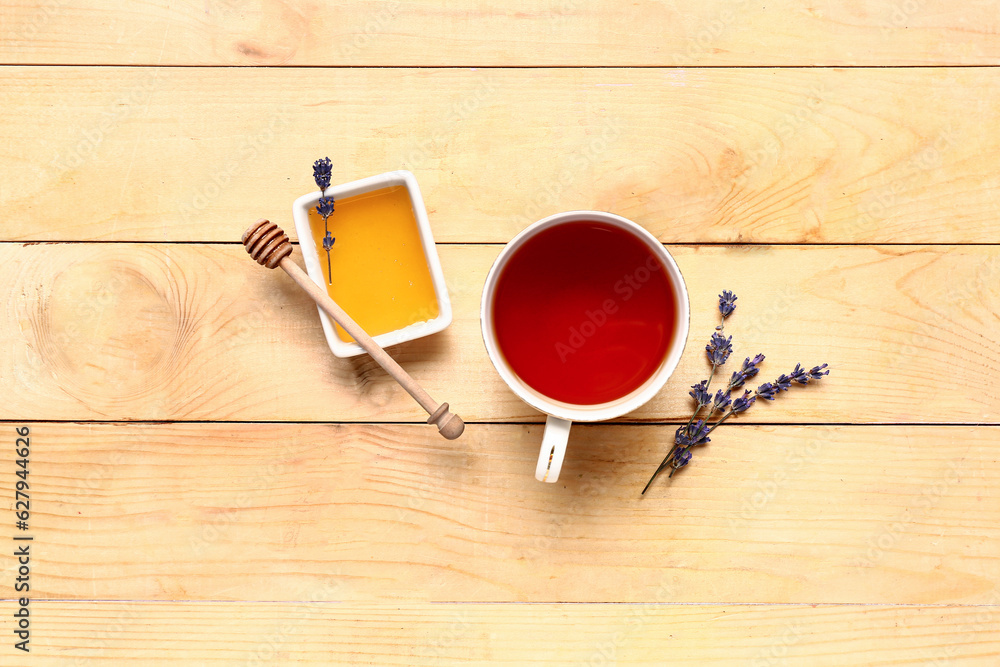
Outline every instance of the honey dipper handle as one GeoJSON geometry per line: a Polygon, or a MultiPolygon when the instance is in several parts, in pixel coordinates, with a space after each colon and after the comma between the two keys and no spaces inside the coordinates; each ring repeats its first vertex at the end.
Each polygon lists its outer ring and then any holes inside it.
{"type": "Polygon", "coordinates": [[[464,423],[459,416],[451,413],[447,403],[437,404],[425,390],[381,347],[322,289],[292,260],[286,256],[280,260],[279,266],[336,322],[389,374],[412,396],[430,416],[427,423],[436,424],[444,438],[453,439],[459,437],[464,430],[464,423]]]}

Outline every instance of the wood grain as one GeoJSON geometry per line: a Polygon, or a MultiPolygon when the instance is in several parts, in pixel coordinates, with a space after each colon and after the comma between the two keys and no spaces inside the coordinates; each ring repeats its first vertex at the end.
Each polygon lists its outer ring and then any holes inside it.
{"type": "MultiPolygon", "coordinates": [[[[496,2],[244,0],[122,3],[11,0],[0,8],[0,427],[31,423],[32,654],[0,647],[0,664],[503,664],[995,665],[1000,661],[1000,505],[996,501],[1000,352],[1000,24],[994,3],[924,0],[828,2],[503,0],[496,2]],[[478,319],[480,288],[501,244],[538,217],[569,209],[604,209],[633,218],[670,245],[692,292],[692,333],[682,367],[657,399],[619,424],[574,425],[561,483],[541,485],[532,478],[541,419],[503,386],[482,349],[478,319]],[[287,227],[292,199],[313,189],[308,164],[324,154],[334,159],[334,183],[396,169],[413,170],[422,186],[452,296],[456,321],[446,332],[390,351],[415,378],[473,422],[458,442],[440,440],[417,409],[370,359],[337,360],[327,350],[314,306],[287,278],[257,268],[236,243],[248,223],[264,215],[287,227]],[[713,329],[714,294],[735,288],[740,308],[728,324],[739,358],[760,351],[769,355],[761,381],[800,362],[830,362],[834,374],[715,432],[688,469],[638,495],[689,407],[685,388],[704,376],[703,339],[713,329]]],[[[15,557],[0,549],[0,605],[11,635],[15,557]]],[[[13,474],[0,475],[0,496],[13,499],[13,474]]],[[[0,468],[16,470],[9,448],[0,450],[0,468]]]]}
{"type": "Polygon", "coordinates": [[[201,3],[171,3],[161,0],[143,3],[141,11],[123,2],[114,6],[89,0],[56,0],[35,4],[24,0],[5,3],[0,62],[30,64],[116,64],[374,66],[397,65],[439,66],[748,65],[866,65],[995,64],[1000,60],[1000,28],[994,6],[990,2],[952,3],[942,0],[916,0],[909,2],[796,3],[790,0],[762,3],[716,0],[694,4],[645,0],[630,3],[572,0],[507,0],[487,4],[461,0],[442,5],[431,0],[374,0],[331,4],[294,0],[288,2],[211,0],[201,3]]]}
{"type": "Polygon", "coordinates": [[[579,209],[609,210],[638,221],[665,242],[882,243],[994,242],[1000,234],[1000,69],[631,69],[395,70],[76,68],[13,67],[0,70],[5,103],[0,109],[0,201],[5,213],[0,238],[10,240],[233,241],[248,223],[261,217],[287,223],[292,200],[312,190],[311,160],[329,154],[337,183],[404,167],[419,180],[438,242],[506,242],[525,225],[554,212],[579,209]]]}
{"type": "MultiPolygon", "coordinates": [[[[425,421],[422,411],[370,358],[337,359],[328,352],[314,303],[288,278],[257,266],[239,245],[97,244],[0,245],[0,283],[4,288],[0,325],[0,419],[132,420],[425,421]]],[[[690,289],[693,315],[688,347],[674,376],[654,400],[624,420],[681,420],[689,415],[688,387],[708,375],[703,347],[716,322],[717,293],[729,287],[739,292],[739,308],[726,327],[735,340],[735,362],[759,352],[767,355],[760,382],[803,364],[829,363],[834,371],[820,385],[794,389],[774,404],[760,404],[740,419],[759,422],[854,423],[890,422],[995,423],[1000,420],[1000,398],[995,389],[1000,360],[999,294],[1000,252],[996,246],[702,247],[670,246],[690,289]]],[[[483,348],[479,318],[481,289],[499,246],[449,245],[438,246],[453,305],[454,323],[442,333],[390,349],[396,360],[434,396],[448,397],[454,411],[469,421],[538,421],[542,416],[515,397],[495,372],[483,348]]]]}
{"type": "MultiPolygon", "coordinates": [[[[32,568],[33,599],[307,601],[309,591],[326,586],[328,600],[452,601],[1000,604],[1000,506],[997,502],[997,427],[910,427],[737,426],[718,430],[685,472],[656,482],[644,498],[639,492],[663,455],[672,430],[661,426],[574,426],[563,471],[558,484],[540,484],[533,477],[541,425],[469,425],[462,439],[448,443],[423,425],[215,424],[40,424],[31,426],[32,568]]],[[[1,554],[0,597],[11,598],[12,549],[1,554]]],[[[12,497],[13,475],[0,476],[4,497],[12,497]]],[[[13,448],[0,459],[12,471],[13,448]]]]}
{"type": "Polygon", "coordinates": [[[666,654],[672,664],[768,665],[798,663],[820,666],[884,666],[904,664],[994,664],[1000,656],[1000,607],[771,606],[711,605],[510,605],[488,604],[384,605],[220,603],[177,602],[165,603],[38,602],[37,637],[30,660],[32,665],[101,664],[130,660],[150,664],[175,664],[179,659],[200,665],[331,664],[425,665],[467,663],[498,665],[610,664],[663,665],[666,654]]]}

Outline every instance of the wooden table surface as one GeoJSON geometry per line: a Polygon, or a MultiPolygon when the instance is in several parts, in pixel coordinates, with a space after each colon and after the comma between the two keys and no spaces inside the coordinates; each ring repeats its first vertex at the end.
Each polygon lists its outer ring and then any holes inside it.
{"type": "Polygon", "coordinates": [[[772,2],[373,0],[353,2],[6,0],[0,8],[0,416],[3,426],[0,665],[186,664],[508,664],[995,665],[1000,663],[1000,317],[1000,15],[996,2],[772,2]],[[693,312],[689,349],[674,377],[651,403],[614,423],[575,426],[560,484],[532,479],[542,419],[501,384],[482,346],[477,312],[485,275],[503,244],[529,222],[569,208],[609,210],[639,222],[667,244],[688,282],[693,312]],[[312,190],[311,161],[331,156],[335,183],[396,169],[411,169],[422,188],[454,306],[454,322],[444,333],[393,349],[403,366],[470,423],[462,439],[447,443],[425,424],[416,404],[368,359],[337,360],[328,351],[313,303],[282,274],[258,268],[238,243],[252,220],[266,216],[291,230],[292,199],[312,190]],[[802,363],[829,362],[834,373],[720,429],[685,472],[638,494],[690,409],[687,387],[707,374],[702,348],[715,323],[714,299],[723,288],[737,291],[739,308],[729,324],[738,357],[767,353],[762,380],[802,363]],[[30,534],[30,655],[15,649],[16,541],[30,534]],[[15,529],[16,428],[30,427],[30,529],[15,529]]]}

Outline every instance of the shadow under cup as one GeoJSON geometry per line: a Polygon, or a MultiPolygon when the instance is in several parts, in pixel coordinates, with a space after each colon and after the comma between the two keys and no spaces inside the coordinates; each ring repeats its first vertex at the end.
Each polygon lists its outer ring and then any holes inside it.
{"type": "Polygon", "coordinates": [[[688,332],[688,296],[678,268],[662,245],[642,227],[624,218],[603,212],[571,212],[549,217],[530,226],[511,241],[498,258],[488,277],[482,307],[483,331],[492,362],[511,389],[534,408],[563,420],[597,421],[616,417],[636,409],[655,395],[677,365],[688,332]]]}

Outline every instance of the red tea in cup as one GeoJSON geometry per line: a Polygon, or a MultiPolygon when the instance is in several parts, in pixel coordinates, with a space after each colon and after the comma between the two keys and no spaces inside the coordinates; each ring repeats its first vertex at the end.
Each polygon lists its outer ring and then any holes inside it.
{"type": "Polygon", "coordinates": [[[581,219],[566,222],[544,229],[526,240],[508,259],[497,277],[492,315],[497,346],[514,373],[527,385],[550,399],[576,405],[595,405],[618,400],[636,390],[654,375],[667,356],[677,325],[677,305],[670,279],[662,263],[645,242],[626,229],[605,222],[581,219]]]}

